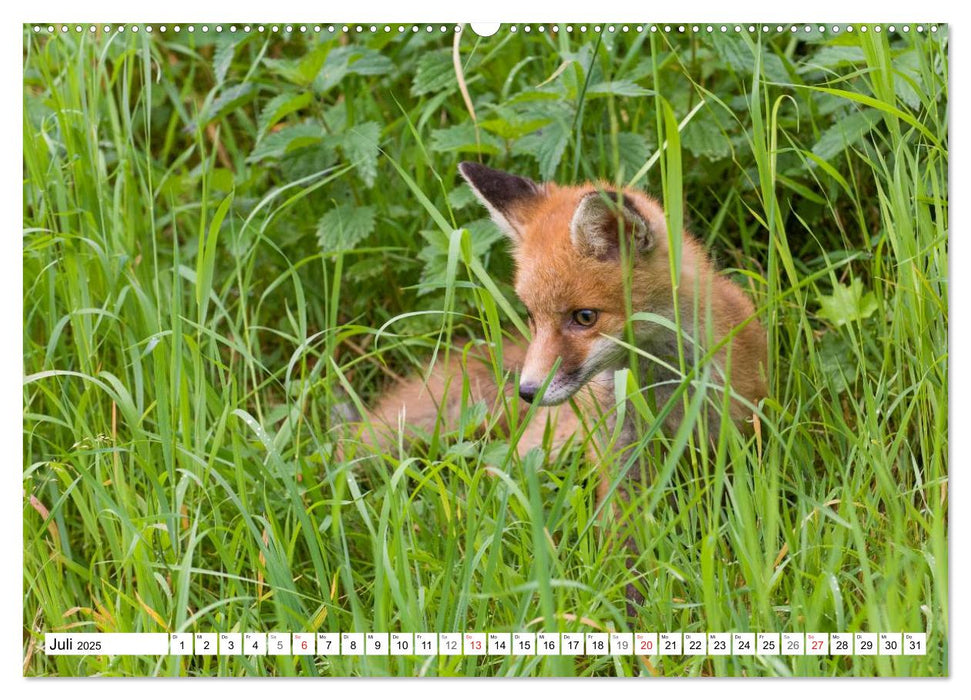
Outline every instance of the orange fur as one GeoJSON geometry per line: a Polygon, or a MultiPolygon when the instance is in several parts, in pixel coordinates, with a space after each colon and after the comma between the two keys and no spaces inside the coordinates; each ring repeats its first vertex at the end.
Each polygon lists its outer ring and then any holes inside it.
{"type": "MultiPolygon", "coordinates": [[[[613,389],[608,373],[625,365],[630,355],[607,337],[624,339],[630,312],[649,312],[674,320],[675,303],[666,221],[659,203],[639,191],[625,190],[619,198],[626,208],[590,199],[609,185],[560,186],[550,183],[543,185],[473,164],[463,164],[462,171],[499,226],[512,238],[516,269],[515,290],[530,312],[533,340],[524,351],[519,337],[503,346],[505,368],[539,387],[548,380],[546,392],[531,398],[541,404],[529,426],[496,425],[509,433],[524,429],[518,447],[520,454],[542,443],[544,434],[552,429],[554,451],[580,430],[583,421],[563,402],[576,396],[581,411],[594,411],[613,404],[613,389]],[[596,310],[596,323],[588,328],[576,324],[573,313],[580,309],[596,310]],[[613,248],[629,244],[629,255],[613,254],[613,248]],[[625,284],[625,264],[629,265],[629,283],[625,284]]],[[[713,356],[717,377],[739,396],[731,401],[732,420],[740,422],[751,416],[751,407],[766,395],[766,339],[750,300],[735,283],[718,273],[699,242],[687,232],[680,232],[681,263],[677,299],[682,326],[703,352],[735,331],[734,337],[713,356]]],[[[459,422],[462,378],[469,382],[470,398],[500,412],[503,401],[520,401],[518,416],[526,415],[527,403],[512,395],[513,383],[505,383],[505,396],[500,398],[485,348],[472,349],[464,363],[459,348],[451,353],[451,360],[435,368],[426,383],[413,378],[388,391],[366,417],[379,447],[387,448],[402,425],[432,432],[440,416],[449,428],[459,422]]],[[[671,332],[652,322],[633,323],[636,346],[677,367],[677,341],[671,332]]],[[[658,404],[671,394],[673,384],[660,384],[656,394],[658,404]]],[[[667,428],[676,428],[682,414],[676,409],[668,418],[667,428]]],[[[609,475],[602,475],[601,496],[605,493],[609,475]]],[[[625,443],[634,442],[636,435],[626,435],[625,443]]],[[[684,350],[690,361],[693,349],[684,350]]]]}

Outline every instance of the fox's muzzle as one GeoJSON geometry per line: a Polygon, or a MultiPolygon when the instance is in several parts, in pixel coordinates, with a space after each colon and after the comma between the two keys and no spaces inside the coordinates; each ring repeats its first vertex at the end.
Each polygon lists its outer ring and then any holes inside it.
{"type": "Polygon", "coordinates": [[[528,403],[532,403],[536,395],[540,388],[539,385],[528,383],[521,383],[519,387],[519,396],[528,403]]]}

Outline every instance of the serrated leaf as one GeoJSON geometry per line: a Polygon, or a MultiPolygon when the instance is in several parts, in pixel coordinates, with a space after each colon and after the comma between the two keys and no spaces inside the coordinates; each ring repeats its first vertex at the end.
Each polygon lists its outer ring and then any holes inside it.
{"type": "Polygon", "coordinates": [[[863,293],[863,285],[861,279],[854,279],[849,286],[837,283],[831,295],[819,297],[820,309],[817,316],[838,326],[870,317],[878,307],[877,300],[872,292],[863,293]]]}
{"type": "Polygon", "coordinates": [[[563,72],[559,79],[561,86],[560,95],[571,100],[577,99],[582,88],[586,84],[592,85],[603,81],[603,72],[595,61],[594,48],[592,44],[585,44],[576,52],[566,51],[561,53],[562,60],[570,62],[570,66],[563,72]]]}
{"type": "Polygon", "coordinates": [[[813,146],[812,151],[815,155],[824,160],[829,160],[846,149],[857,143],[882,120],[882,113],[876,109],[866,109],[853,113],[844,119],[837,119],[833,125],[822,134],[818,142],[813,146]]]}
{"type": "Polygon", "coordinates": [[[344,135],[340,145],[346,157],[355,164],[362,179],[368,187],[373,186],[377,171],[377,163],[379,152],[379,145],[381,126],[376,122],[370,121],[350,128],[344,135]]]}
{"type": "Polygon", "coordinates": [[[313,174],[322,172],[335,164],[336,155],[334,150],[326,138],[317,143],[311,143],[288,152],[284,154],[280,160],[280,170],[287,181],[296,181],[313,174]]]}
{"type": "Polygon", "coordinates": [[[505,106],[514,106],[520,104],[536,102],[547,103],[553,101],[559,101],[563,96],[560,91],[551,88],[543,90],[525,90],[516,94],[506,101],[505,106]]]}
{"type": "Polygon", "coordinates": [[[636,97],[652,95],[654,92],[638,85],[630,80],[619,80],[604,82],[589,86],[585,94],[586,98],[606,97],[612,95],[617,96],[636,97]]]}
{"type": "Polygon", "coordinates": [[[834,69],[865,63],[865,57],[863,49],[857,46],[828,46],[810,54],[799,68],[799,73],[822,70],[830,71],[834,69]]]}
{"type": "Polygon", "coordinates": [[[545,127],[522,138],[514,144],[513,152],[531,155],[537,160],[541,178],[545,180],[552,179],[568,144],[570,135],[570,129],[563,120],[556,120],[545,127]]]}
{"type": "Polygon", "coordinates": [[[282,59],[264,58],[263,62],[270,72],[276,76],[288,82],[296,84],[300,84],[301,80],[298,61],[291,59],[282,59]]]}
{"type": "Polygon", "coordinates": [[[704,157],[712,161],[727,157],[731,152],[731,144],[729,139],[723,131],[723,126],[719,121],[712,109],[702,108],[685,128],[682,134],[682,146],[697,157],[704,157]]]}
{"type": "Polygon", "coordinates": [[[857,381],[861,366],[856,362],[847,362],[846,358],[851,356],[852,351],[842,334],[831,332],[825,332],[820,340],[818,356],[819,360],[819,367],[833,391],[838,394],[844,392],[849,386],[857,381]]]}
{"type": "Polygon", "coordinates": [[[510,122],[500,119],[480,121],[479,124],[480,128],[497,135],[502,139],[509,140],[515,140],[544,126],[549,123],[549,119],[535,119],[526,121],[510,122]]]}
{"type": "Polygon", "coordinates": [[[307,123],[286,127],[267,135],[258,142],[247,159],[248,164],[271,158],[279,158],[290,152],[321,142],[324,134],[320,126],[316,124],[307,123]]]}
{"type": "Polygon", "coordinates": [[[416,72],[412,82],[411,92],[413,96],[419,96],[440,91],[449,88],[455,88],[457,84],[450,50],[441,50],[423,54],[419,60],[416,72]]]}
{"type": "Polygon", "coordinates": [[[624,177],[628,178],[640,170],[652,153],[652,146],[645,136],[630,132],[622,132],[617,135],[619,151],[620,163],[624,173],[624,177]]]}
{"type": "Polygon", "coordinates": [[[923,91],[923,79],[919,55],[915,50],[911,49],[894,57],[893,61],[894,69],[894,86],[896,96],[913,110],[921,109],[922,100],[914,86],[923,91]]]}
{"type": "Polygon", "coordinates": [[[275,59],[265,58],[263,61],[270,71],[288,82],[302,86],[309,86],[321,70],[322,66],[329,55],[329,48],[327,44],[320,44],[314,49],[304,55],[299,59],[275,59]]]}
{"type": "Polygon", "coordinates": [[[389,73],[394,70],[394,64],[388,57],[373,49],[360,46],[343,46],[331,50],[313,80],[314,90],[319,93],[324,93],[337,85],[349,75],[353,74],[375,76],[389,73]]]}
{"type": "Polygon", "coordinates": [[[395,68],[393,61],[387,56],[376,50],[370,48],[357,46],[348,58],[348,71],[358,75],[367,75],[371,76],[388,74],[393,72],[395,68]]]}
{"type": "Polygon", "coordinates": [[[263,109],[258,120],[258,129],[261,136],[286,116],[307,106],[312,101],[312,94],[308,92],[298,93],[292,93],[284,92],[273,98],[263,109]]]}
{"type": "MultiPolygon", "coordinates": [[[[434,231],[421,231],[420,234],[427,243],[418,254],[417,258],[424,263],[420,277],[418,294],[422,295],[444,287],[446,283],[449,247],[449,241],[439,230],[434,231]]],[[[467,224],[472,252],[478,258],[483,257],[497,240],[504,238],[504,233],[489,219],[480,219],[467,224]]]]}
{"type": "Polygon", "coordinates": [[[373,207],[348,204],[342,204],[328,211],[319,221],[317,229],[317,236],[319,245],[322,252],[327,253],[339,250],[351,250],[374,230],[375,216],[373,207]]]}
{"type": "Polygon", "coordinates": [[[223,83],[234,56],[236,44],[232,42],[221,45],[214,54],[213,67],[217,85],[223,83]]]}
{"type": "Polygon", "coordinates": [[[244,83],[223,89],[199,119],[197,123],[200,128],[205,126],[212,122],[217,120],[241,106],[253,100],[259,94],[257,89],[252,83],[244,83]]]}
{"type": "Polygon", "coordinates": [[[430,147],[433,151],[444,152],[457,152],[494,154],[500,154],[502,147],[502,142],[487,132],[480,129],[477,136],[474,125],[466,123],[433,131],[430,140],[430,147]]]}
{"type": "Polygon", "coordinates": [[[479,127],[506,140],[515,140],[548,124],[552,120],[548,114],[536,114],[535,108],[521,112],[506,106],[499,106],[494,109],[495,118],[479,121],[479,127]]]}
{"type": "MultiPolygon", "coordinates": [[[[751,75],[755,68],[755,57],[751,49],[742,39],[731,36],[716,34],[713,38],[716,51],[723,61],[727,62],[736,72],[745,75],[751,75]]],[[[779,56],[768,51],[761,51],[761,71],[766,80],[773,82],[789,82],[789,76],[784,63],[779,56]]]]}
{"type": "Polygon", "coordinates": [[[382,276],[387,271],[387,259],[383,256],[375,255],[373,256],[365,256],[345,269],[344,274],[347,278],[355,282],[362,282],[382,276]]]}
{"type": "Polygon", "coordinates": [[[476,201],[477,201],[476,195],[470,186],[466,183],[462,183],[450,192],[448,196],[449,205],[454,209],[461,209],[476,201]]]}

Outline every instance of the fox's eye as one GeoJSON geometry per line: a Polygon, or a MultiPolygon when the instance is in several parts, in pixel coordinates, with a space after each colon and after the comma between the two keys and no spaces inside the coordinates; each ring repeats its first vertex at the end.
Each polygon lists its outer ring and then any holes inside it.
{"type": "Polygon", "coordinates": [[[577,324],[584,327],[589,327],[594,325],[598,318],[598,313],[596,310],[588,309],[581,309],[573,312],[572,319],[577,324]]]}

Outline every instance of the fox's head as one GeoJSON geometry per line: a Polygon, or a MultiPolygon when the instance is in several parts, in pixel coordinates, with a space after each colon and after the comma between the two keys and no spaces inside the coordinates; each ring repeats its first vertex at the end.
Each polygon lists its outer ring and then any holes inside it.
{"type": "Polygon", "coordinates": [[[511,238],[516,266],[515,291],[528,309],[532,337],[520,378],[520,395],[524,400],[546,406],[565,402],[597,374],[625,365],[627,352],[609,337],[622,337],[630,312],[649,308],[663,314],[672,302],[665,217],[659,205],[641,192],[591,185],[568,187],[541,183],[465,161],[458,168],[501,229],[511,238]],[[559,359],[559,364],[546,389],[540,391],[559,359]]]}

